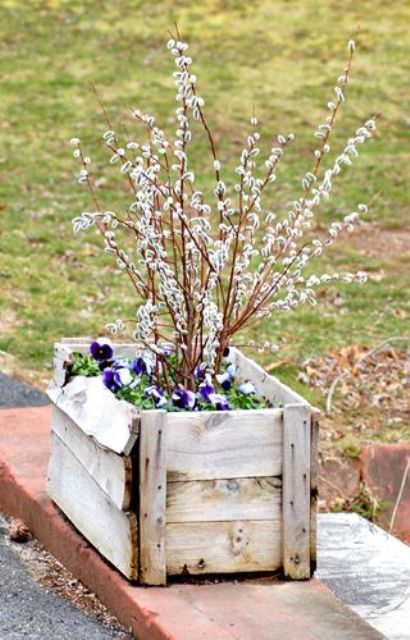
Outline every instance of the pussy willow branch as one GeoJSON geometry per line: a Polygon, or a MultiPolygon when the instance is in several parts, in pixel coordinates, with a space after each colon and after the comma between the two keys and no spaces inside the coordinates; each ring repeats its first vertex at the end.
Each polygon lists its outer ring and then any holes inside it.
{"type": "MultiPolygon", "coordinates": [[[[317,177],[321,164],[322,160],[325,155],[325,150],[339,110],[342,103],[338,98],[332,111],[329,127],[326,132],[321,144],[320,152],[314,164],[312,171],[313,175],[317,177]]],[[[255,284],[254,290],[252,292],[246,305],[248,309],[252,309],[252,306],[260,290],[266,283],[270,275],[270,268],[266,258],[264,264],[263,276],[259,283],[255,284]]],[[[314,185],[314,181],[311,181],[303,196],[300,206],[300,210],[296,213],[295,217],[291,222],[291,228],[295,228],[295,223],[303,209],[314,185]]],[[[350,49],[348,60],[344,72],[346,80],[344,84],[344,94],[351,69],[354,51],[350,49]]],[[[285,254],[289,246],[293,239],[291,234],[286,243],[281,247],[279,247],[275,255],[275,261],[285,254]]]]}
{"type": "MultiPolygon", "coordinates": [[[[336,101],[327,103],[331,114],[314,135],[321,140],[311,171],[302,180],[303,191],[286,216],[274,222],[276,215],[265,211],[265,226],[261,249],[258,244],[261,238],[262,195],[276,177],[276,170],[293,135],[279,136],[265,162],[266,170],[260,171],[257,129],[248,137],[236,170],[240,177],[235,186],[238,196],[232,199],[223,179],[215,138],[209,125],[203,99],[197,93],[196,77],[191,72],[192,58],[186,55],[187,44],[181,41],[177,26],[176,39],[172,37],[168,45],[177,68],[174,74],[178,102],[176,138],[170,140],[151,116],[132,109],[133,117],[144,126],[145,143],[134,142],[126,125],[122,125],[126,151],[122,149],[108,113],[95,87],[94,91],[109,130],[104,134],[105,145],[112,155],[110,162],[117,163],[128,183],[135,200],[125,215],[102,211],[88,173],[88,168],[81,150],[80,182],[87,184],[97,210],[94,214],[84,213],[73,221],[77,230],[86,229],[95,223],[105,240],[108,251],[114,254],[144,301],[139,309],[136,336],[141,335],[155,354],[159,342],[167,338],[173,343],[178,365],[174,372],[161,365],[174,381],[192,389],[195,366],[202,365],[211,373],[219,369],[223,351],[236,333],[276,309],[287,309],[307,301],[313,304],[317,286],[324,280],[312,274],[307,280],[302,273],[312,259],[323,252],[342,231],[351,229],[359,214],[355,212],[346,216],[344,225],[336,220],[329,228],[329,237],[308,239],[315,210],[332,191],[332,181],[345,164],[351,164],[349,155],[357,155],[356,146],[370,137],[374,122],[370,121],[349,140],[345,149],[315,188],[331,134],[345,93],[353,58],[354,43],[350,41],[348,61],[335,89],[336,101]],[[201,192],[194,189],[194,176],[189,152],[194,120],[207,139],[214,183],[212,203],[208,203],[201,192]],[[117,243],[116,229],[134,239],[138,257],[135,261],[117,243]]],[[[257,120],[252,116],[251,125],[256,126],[257,120]]],[[[156,369],[156,380],[160,374],[159,364],[156,369]]],[[[358,205],[358,211],[363,212],[364,205],[358,205]]]]}

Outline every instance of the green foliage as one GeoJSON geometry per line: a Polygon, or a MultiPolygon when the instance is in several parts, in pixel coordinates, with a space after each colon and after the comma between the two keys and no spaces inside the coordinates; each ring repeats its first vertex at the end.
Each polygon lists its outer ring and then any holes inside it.
{"type": "Polygon", "coordinates": [[[248,395],[239,392],[236,385],[233,385],[231,390],[226,394],[230,405],[232,409],[260,409],[267,408],[272,405],[268,404],[265,399],[260,396],[256,394],[252,394],[248,395]]]}
{"type": "Polygon", "coordinates": [[[342,512],[344,511],[353,512],[373,522],[376,521],[381,512],[385,510],[389,507],[389,502],[381,499],[377,496],[363,483],[361,483],[359,493],[355,496],[342,501],[335,502],[332,508],[332,512],[342,512]]]}
{"type": "Polygon", "coordinates": [[[148,385],[146,381],[144,376],[140,384],[134,388],[124,387],[118,390],[115,394],[118,399],[124,400],[134,405],[139,409],[156,409],[154,399],[146,397],[145,392],[148,385]]]}
{"type": "Polygon", "coordinates": [[[78,375],[89,377],[97,376],[101,374],[101,371],[98,364],[94,358],[90,355],[84,355],[79,352],[74,352],[72,355],[72,361],[68,367],[68,371],[70,376],[80,376],[78,375]]]}

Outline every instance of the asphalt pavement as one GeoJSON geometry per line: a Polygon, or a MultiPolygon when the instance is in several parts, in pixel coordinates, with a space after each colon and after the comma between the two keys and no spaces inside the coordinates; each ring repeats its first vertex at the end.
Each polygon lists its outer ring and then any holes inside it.
{"type": "Polygon", "coordinates": [[[0,408],[25,407],[41,406],[51,403],[46,395],[46,394],[26,384],[8,376],[0,372],[0,408]]]}
{"type": "MultiPolygon", "coordinates": [[[[37,582],[30,567],[30,562],[25,562],[17,543],[12,543],[8,538],[8,521],[0,512],[0,640],[107,640],[115,638],[123,640],[129,640],[133,637],[115,625],[107,626],[90,614],[80,609],[53,592],[53,589],[46,589],[37,582]]],[[[29,407],[50,404],[46,394],[0,372],[0,409],[16,407],[29,407]]]]}
{"type": "Polygon", "coordinates": [[[127,640],[133,638],[129,634],[118,629],[109,628],[89,614],[81,610],[62,598],[54,594],[52,590],[47,590],[38,583],[33,576],[27,563],[22,560],[21,554],[17,548],[17,543],[13,543],[8,540],[8,524],[5,518],[0,514],[0,640],[109,640],[116,639],[127,640]]]}

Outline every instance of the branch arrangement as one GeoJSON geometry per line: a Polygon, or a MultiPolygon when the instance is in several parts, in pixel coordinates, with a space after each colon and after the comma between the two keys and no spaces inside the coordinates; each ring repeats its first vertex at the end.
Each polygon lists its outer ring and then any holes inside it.
{"type": "MultiPolygon", "coordinates": [[[[301,181],[300,192],[287,212],[281,216],[263,207],[263,196],[275,181],[277,168],[294,137],[292,133],[277,136],[267,158],[261,159],[256,117],[252,117],[250,134],[246,137],[235,172],[234,184],[228,186],[213,134],[208,124],[204,99],[200,96],[187,45],[177,34],[167,45],[176,65],[174,76],[178,106],[176,110],[177,129],[172,139],[157,125],[154,117],[132,108],[132,115],[144,130],[145,141],[136,141],[127,133],[122,143],[103,106],[108,129],[102,136],[112,164],[126,177],[132,197],[129,209],[122,213],[102,210],[90,173],[90,162],[79,138],[73,138],[74,154],[81,166],[78,182],[87,186],[92,197],[94,212],[84,212],[73,220],[75,233],[96,226],[103,236],[106,251],[112,254],[129,279],[141,303],[137,310],[135,338],[152,356],[152,378],[170,394],[176,389],[194,393],[200,379],[224,375],[224,357],[238,332],[276,311],[287,311],[301,304],[315,304],[318,286],[333,280],[364,282],[365,273],[304,275],[313,259],[321,255],[342,233],[352,231],[361,214],[367,211],[366,205],[360,204],[341,221],[333,221],[324,236],[318,237],[313,231],[314,218],[321,204],[330,198],[334,179],[356,159],[360,145],[370,139],[376,126],[373,117],[360,126],[330,166],[324,167],[337,117],[345,99],[355,47],[353,40],[348,43],[348,61],[334,89],[334,99],[328,103],[328,116],[314,134],[317,142],[311,167],[301,181]],[[190,144],[202,132],[208,141],[213,188],[211,199],[195,188],[195,174],[190,162],[190,144]],[[124,236],[131,238],[132,244],[122,245],[124,236]]],[[[122,321],[118,320],[109,327],[114,334],[123,328],[122,321]]]]}

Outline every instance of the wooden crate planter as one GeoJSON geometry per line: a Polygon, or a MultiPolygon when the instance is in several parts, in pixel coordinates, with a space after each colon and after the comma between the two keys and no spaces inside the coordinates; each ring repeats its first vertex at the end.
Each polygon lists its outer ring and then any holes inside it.
{"type": "MultiPolygon", "coordinates": [[[[53,500],[88,541],[126,577],[144,584],[165,585],[167,576],[274,571],[282,569],[285,575],[294,579],[308,579],[315,568],[318,412],[300,396],[236,350],[232,350],[239,380],[251,380],[261,394],[273,401],[278,408],[250,411],[168,413],[162,410],[138,411],[126,402],[117,400],[98,378],[75,377],[66,384],[63,363],[72,350],[87,352],[88,344],[67,342],[56,344],[55,378],[48,391],[54,405],[52,423],[52,450],[48,478],[48,491],[53,500]]],[[[116,356],[135,356],[135,345],[116,345],[116,356]]]]}

